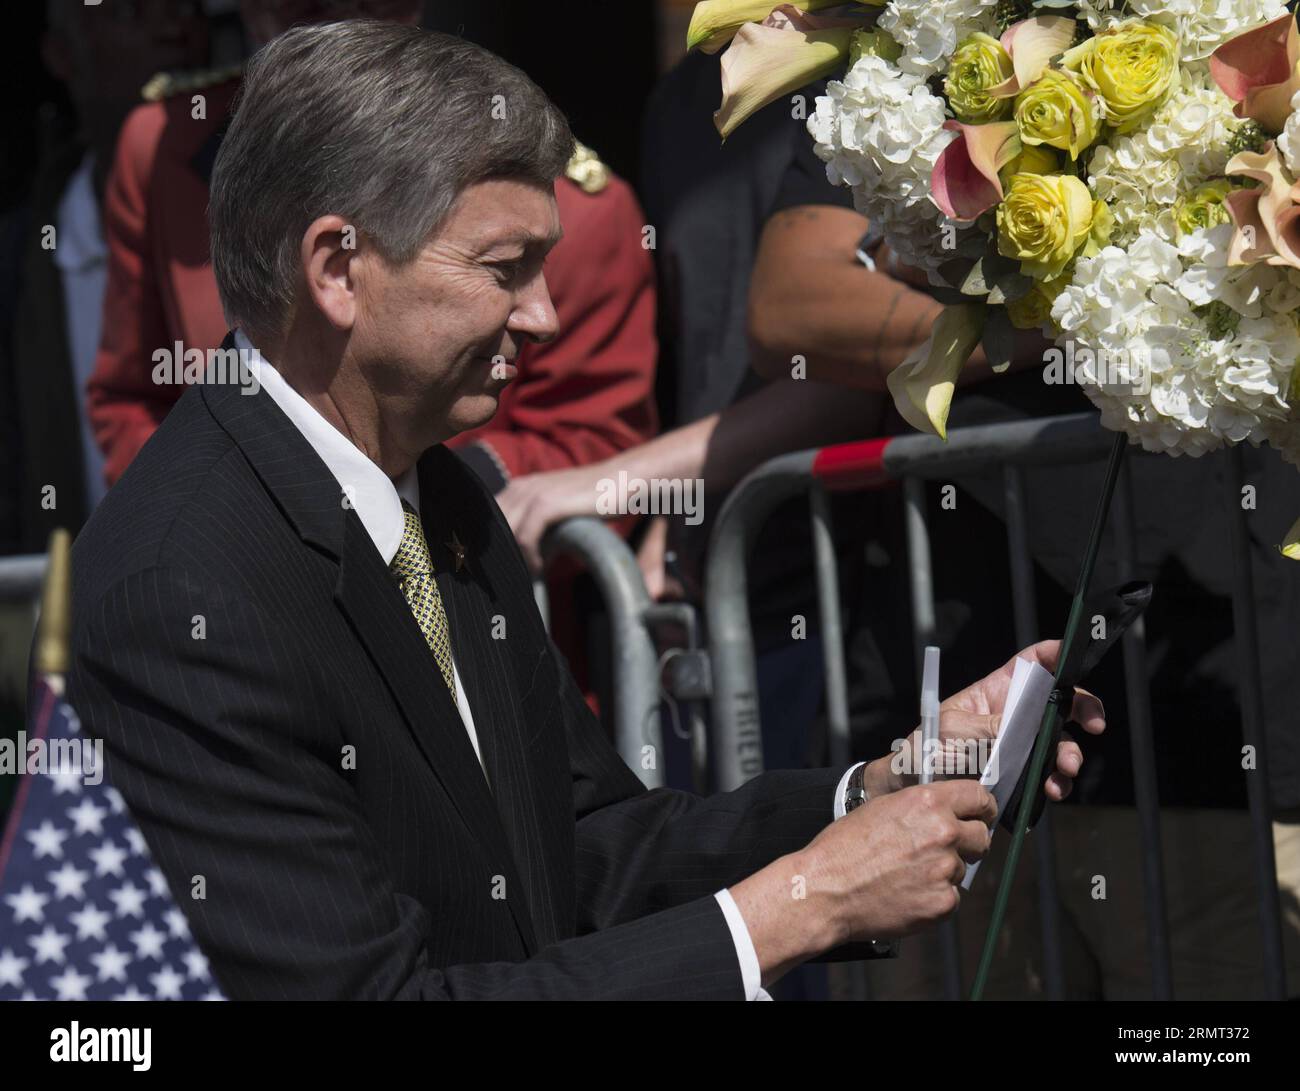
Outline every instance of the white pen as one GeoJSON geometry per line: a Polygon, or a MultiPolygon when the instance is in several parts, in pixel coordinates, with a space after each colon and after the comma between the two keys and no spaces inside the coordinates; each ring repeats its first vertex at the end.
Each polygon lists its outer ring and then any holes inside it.
{"type": "Polygon", "coordinates": [[[925,651],[920,703],[922,755],[920,784],[930,784],[933,779],[934,765],[937,761],[939,742],[939,667],[940,649],[936,646],[926,646],[925,651]]]}

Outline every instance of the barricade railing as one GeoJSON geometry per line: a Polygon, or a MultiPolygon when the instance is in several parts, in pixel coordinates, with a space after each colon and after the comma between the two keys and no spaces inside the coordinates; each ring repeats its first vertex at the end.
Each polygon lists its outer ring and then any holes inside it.
{"type": "Polygon", "coordinates": [[[33,606],[38,602],[47,562],[45,554],[0,557],[0,603],[19,603],[30,602],[33,606]]]}
{"type": "MultiPolygon", "coordinates": [[[[713,679],[710,750],[717,787],[731,791],[764,770],[755,648],[749,614],[747,568],[750,548],[763,524],[780,503],[806,493],[809,498],[824,667],[830,758],[838,766],[850,761],[849,713],[838,583],[828,493],[902,484],[917,673],[924,645],[935,642],[935,609],[925,491],[926,481],[1000,472],[1004,492],[1014,621],[1018,647],[1039,640],[1023,478],[1024,467],[1101,461],[1108,453],[1113,435],[1101,428],[1096,414],[1082,414],[953,429],[945,442],[933,436],[910,435],[869,440],[777,456],[752,472],[731,491],[714,524],[705,567],[705,615],[713,679]]],[[[1231,450],[1225,482],[1226,513],[1234,558],[1233,601],[1244,743],[1255,748],[1256,765],[1247,785],[1267,991],[1274,999],[1286,996],[1280,910],[1268,796],[1262,700],[1247,534],[1242,506],[1240,451],[1231,450]]],[[[1153,998],[1172,998],[1173,990],[1144,630],[1140,620],[1121,639],[1141,855],[1147,947],[1151,965],[1153,998]]],[[[1065,991],[1049,807],[1035,830],[1046,996],[1060,1000],[1065,991]]],[[[1125,467],[1113,516],[1122,580],[1135,576],[1137,546],[1131,483],[1125,467]]],[[[950,920],[940,931],[945,995],[955,1000],[963,994],[956,928],[950,920]]]]}
{"type": "MultiPolygon", "coordinates": [[[[653,603],[635,556],[624,540],[595,517],[574,517],[549,529],[541,546],[546,562],[563,553],[578,558],[592,575],[608,615],[612,655],[614,743],[621,757],[649,788],[665,784],[665,761],[660,702],[668,703],[675,727],[690,740],[693,778],[697,787],[701,787],[707,758],[706,737],[698,705],[711,691],[707,657],[698,646],[698,619],[694,608],[684,603],[653,603]],[[657,651],[653,632],[660,625],[676,625],[685,633],[686,648],[673,648],[661,656],[657,651]],[[688,722],[684,729],[678,720],[678,709],[684,710],[688,722]]],[[[544,619],[550,614],[543,583],[538,580],[534,590],[544,619]]]]}

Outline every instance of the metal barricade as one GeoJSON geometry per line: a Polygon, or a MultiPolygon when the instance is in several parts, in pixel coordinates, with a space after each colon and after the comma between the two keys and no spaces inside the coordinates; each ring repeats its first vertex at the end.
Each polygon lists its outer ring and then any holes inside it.
{"type": "MultiPolygon", "coordinates": [[[[825,659],[826,708],[831,759],[838,765],[849,761],[848,701],[835,560],[827,492],[902,485],[918,677],[923,646],[934,641],[935,611],[925,499],[925,480],[1001,471],[1004,493],[1016,642],[1023,648],[1038,639],[1022,468],[1098,461],[1106,457],[1112,438],[1093,413],[953,429],[945,442],[933,436],[911,435],[865,441],[778,456],[752,472],[732,490],[715,521],[705,566],[705,609],[714,682],[710,745],[718,788],[731,791],[764,770],[756,662],[747,598],[749,549],[767,517],[784,501],[807,492],[813,531],[815,573],[825,659]]],[[[1247,780],[1267,991],[1273,999],[1286,997],[1279,898],[1268,800],[1262,700],[1247,538],[1240,498],[1240,451],[1225,452],[1230,469],[1225,485],[1231,546],[1234,555],[1233,596],[1244,742],[1256,748],[1256,774],[1247,780]]],[[[1143,874],[1146,935],[1155,999],[1173,998],[1172,972],[1143,627],[1140,622],[1126,632],[1122,647],[1143,874]]],[[[1049,807],[1036,830],[1045,991],[1049,999],[1064,998],[1064,984],[1049,807]]],[[[1137,559],[1132,491],[1126,468],[1113,516],[1123,578],[1131,578],[1137,559]]],[[[955,928],[942,931],[946,996],[959,998],[962,988],[955,928]]]]}
{"type": "Polygon", "coordinates": [[[35,605],[39,599],[47,561],[44,554],[22,555],[0,558],[0,603],[21,603],[28,602],[35,605]]]}
{"type": "MultiPolygon", "coordinates": [[[[694,608],[682,603],[656,604],[651,601],[635,556],[627,544],[603,522],[590,516],[567,519],[549,530],[543,541],[543,557],[548,561],[563,553],[580,559],[593,577],[609,615],[614,679],[614,737],[618,753],[648,788],[665,784],[661,701],[686,704],[692,748],[692,764],[696,786],[701,786],[707,757],[706,738],[696,704],[709,694],[710,682],[707,659],[697,646],[699,625],[694,608]],[[653,633],[656,625],[677,624],[686,632],[686,649],[674,649],[662,656],[657,653],[653,633]],[[666,666],[669,684],[660,683],[666,666]]],[[[534,588],[545,620],[550,610],[541,581],[534,588]]]]}

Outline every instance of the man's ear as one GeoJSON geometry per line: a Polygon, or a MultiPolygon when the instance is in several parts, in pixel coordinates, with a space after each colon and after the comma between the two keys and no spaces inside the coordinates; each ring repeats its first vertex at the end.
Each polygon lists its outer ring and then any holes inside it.
{"type": "Polygon", "coordinates": [[[307,285],[313,304],[331,325],[341,331],[350,331],[355,321],[357,297],[353,263],[358,254],[356,228],[338,215],[327,215],[314,220],[306,230],[302,239],[300,258],[307,285]]]}

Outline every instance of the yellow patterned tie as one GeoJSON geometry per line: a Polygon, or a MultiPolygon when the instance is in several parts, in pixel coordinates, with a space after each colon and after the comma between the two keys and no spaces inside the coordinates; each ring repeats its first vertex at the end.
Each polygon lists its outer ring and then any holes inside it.
{"type": "Polygon", "coordinates": [[[401,543],[390,567],[399,580],[402,591],[422,633],[435,658],[455,703],[456,695],[448,622],[433,572],[433,566],[419,516],[407,502],[402,501],[405,527],[401,543]]]}

